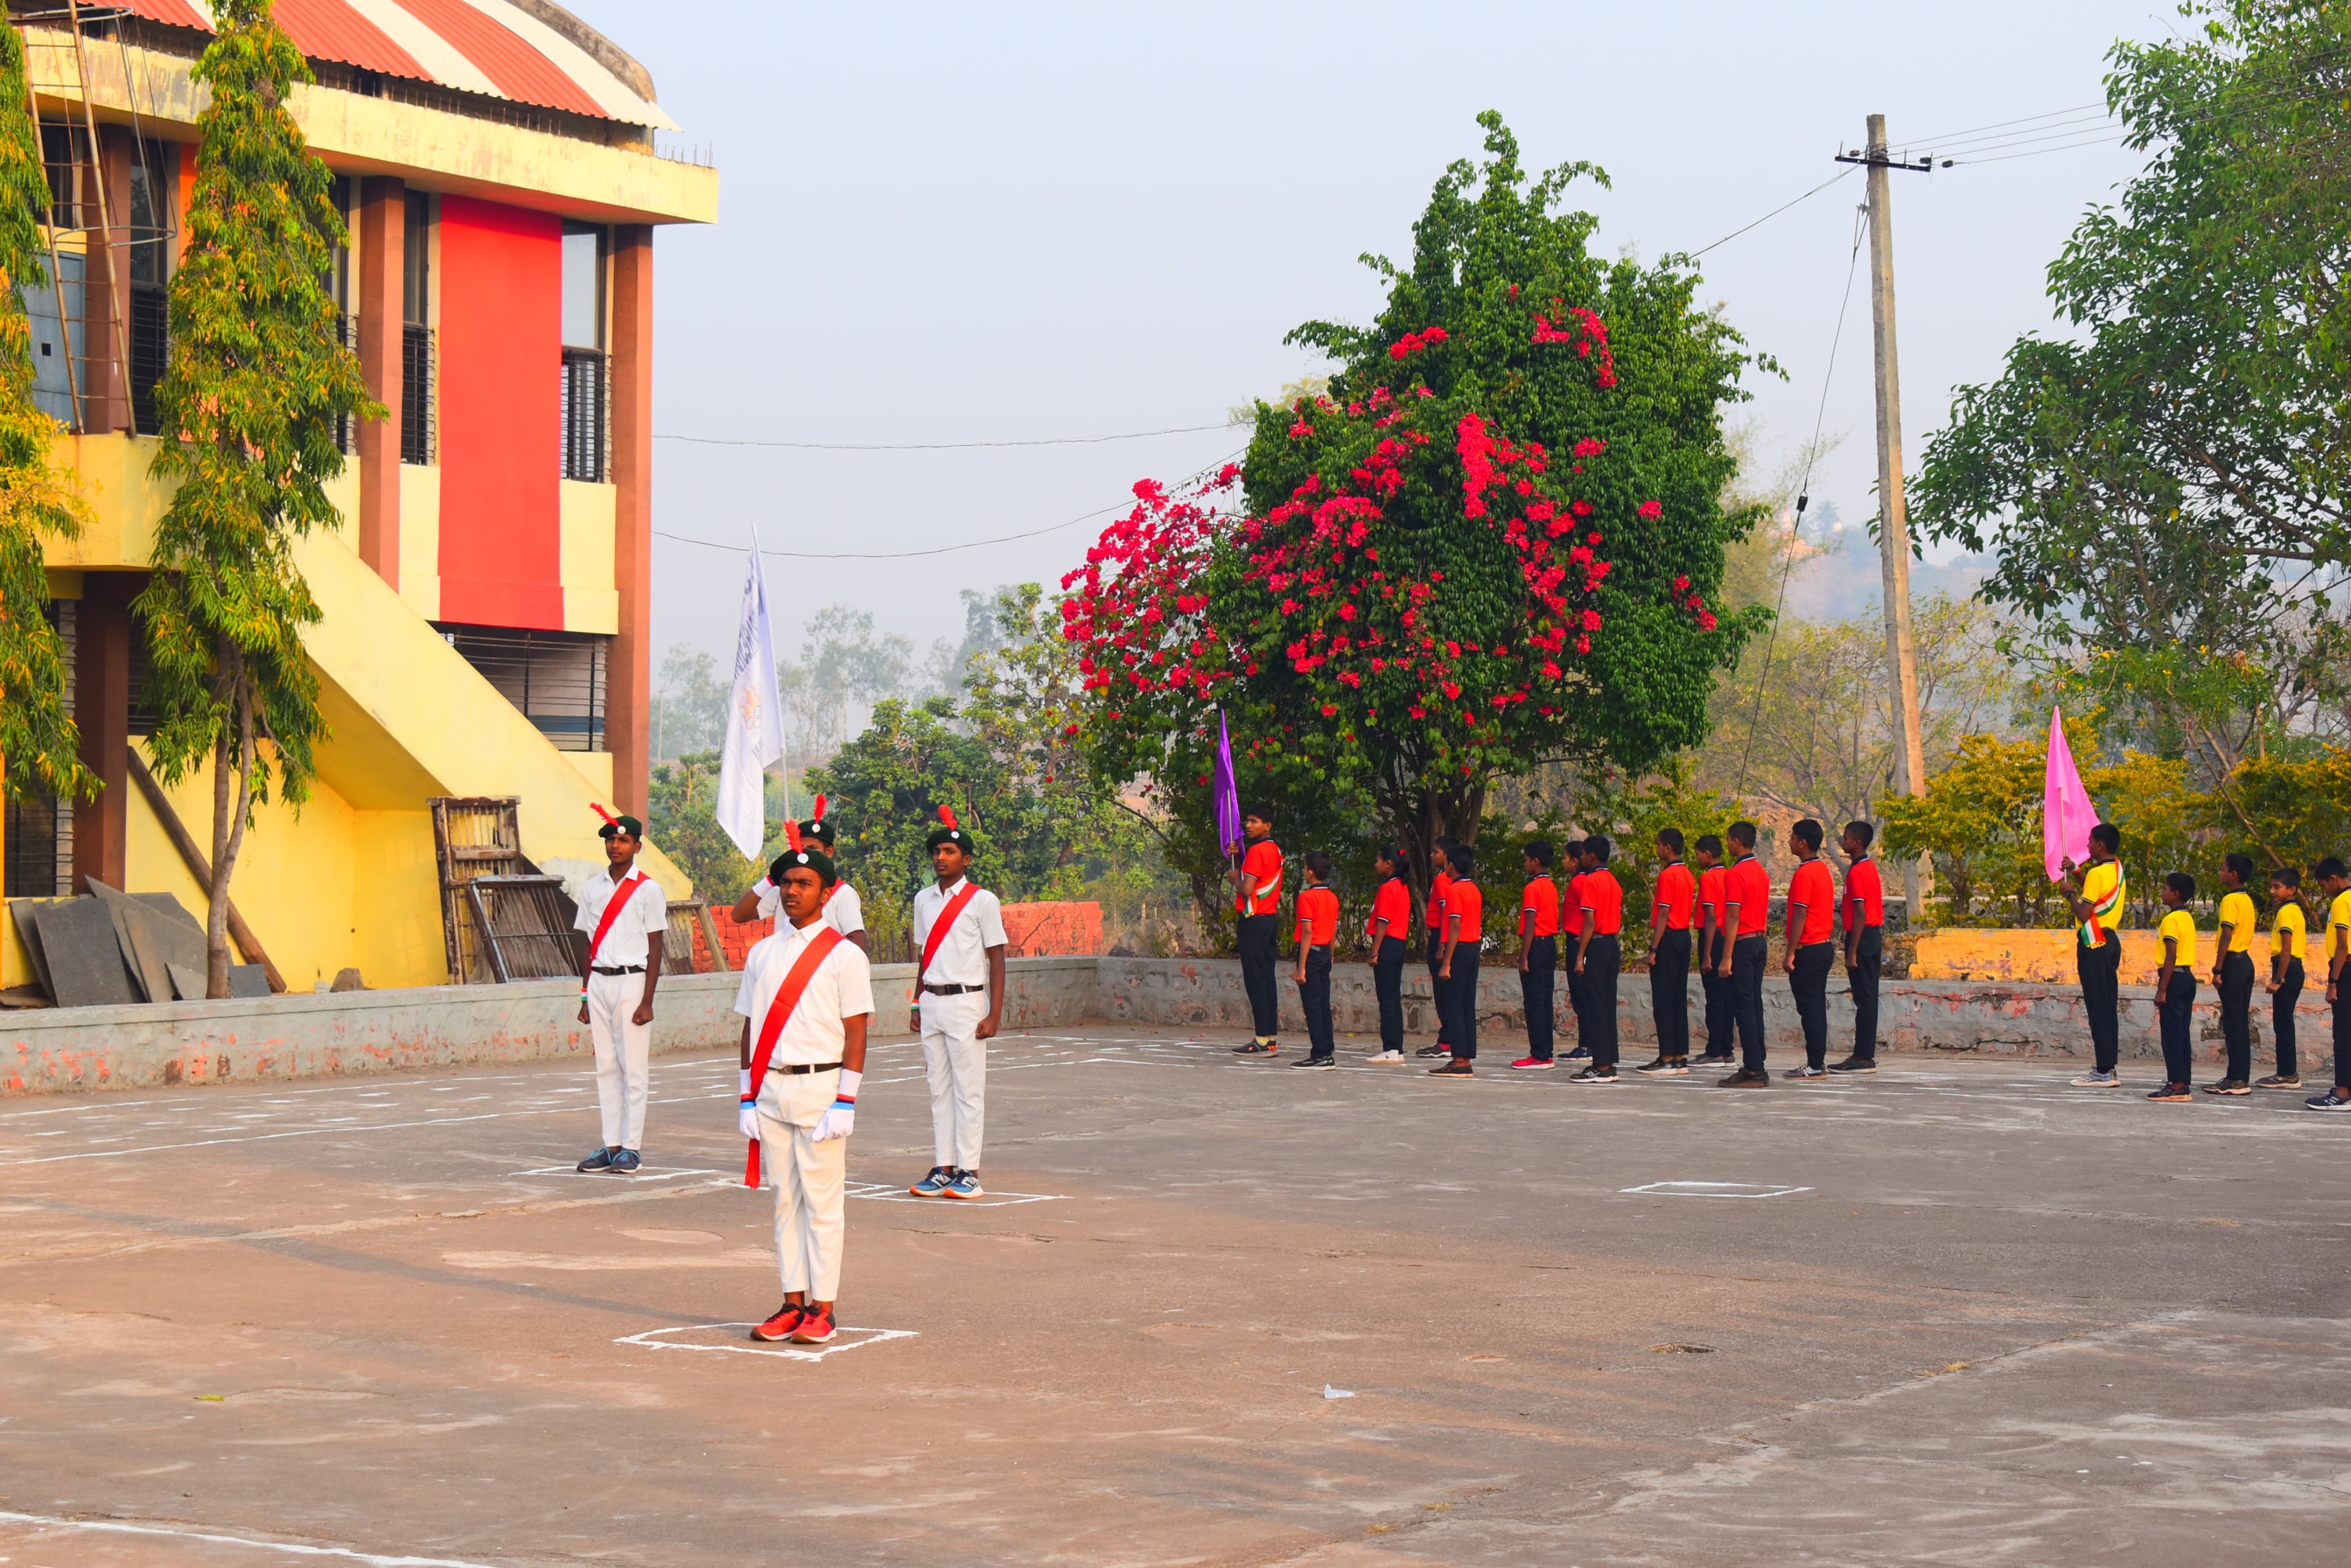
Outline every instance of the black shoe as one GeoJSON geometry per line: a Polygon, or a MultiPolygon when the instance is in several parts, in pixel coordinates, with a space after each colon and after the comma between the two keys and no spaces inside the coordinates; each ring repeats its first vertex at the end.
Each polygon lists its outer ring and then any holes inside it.
{"type": "Polygon", "coordinates": [[[1278,1041],[1268,1040],[1253,1040],[1249,1043],[1233,1049],[1233,1054],[1245,1057],[1260,1056],[1271,1056],[1279,1053],[1278,1041]]]}
{"type": "Polygon", "coordinates": [[[1456,1058],[1438,1067],[1429,1070],[1428,1076],[1453,1078],[1469,1078],[1474,1076],[1474,1070],[1470,1059],[1456,1058]]]}
{"type": "Polygon", "coordinates": [[[1440,1042],[1416,1050],[1414,1053],[1416,1057],[1428,1059],[1451,1056],[1452,1052],[1449,1045],[1440,1042]]]}
{"type": "Polygon", "coordinates": [[[639,1151],[623,1148],[611,1155],[610,1168],[613,1174],[629,1175],[636,1174],[642,1166],[642,1159],[639,1151]]]}
{"type": "Polygon", "coordinates": [[[1311,1055],[1295,1061],[1289,1064],[1292,1070],[1335,1070],[1336,1064],[1334,1056],[1311,1055]]]}
{"type": "Polygon", "coordinates": [[[1768,1071],[1742,1069],[1719,1082],[1717,1086],[1728,1088],[1765,1088],[1770,1086],[1771,1081],[1768,1071]]]}
{"type": "Polygon", "coordinates": [[[1673,1062],[1673,1059],[1668,1058],[1661,1054],[1648,1063],[1636,1067],[1634,1071],[1644,1074],[1652,1074],[1661,1071],[1673,1062]]]}
{"type": "Polygon", "coordinates": [[[1830,1064],[1828,1071],[1834,1074],[1876,1073],[1877,1065],[1874,1057],[1864,1057],[1856,1054],[1850,1056],[1843,1061],[1830,1064]]]}
{"type": "Polygon", "coordinates": [[[611,1169],[617,1155],[623,1152],[617,1148],[600,1148],[578,1164],[577,1170],[583,1173],[600,1173],[611,1169]]]}
{"type": "Polygon", "coordinates": [[[1612,1086],[1619,1082],[1614,1067],[1595,1067],[1586,1068],[1570,1076],[1567,1082],[1590,1086],[1612,1086]]]}
{"type": "Polygon", "coordinates": [[[2256,1081],[2253,1088],[2300,1089],[2303,1085],[2301,1076],[2297,1073],[2281,1073],[2267,1076],[2256,1081]]]}
{"type": "Polygon", "coordinates": [[[1736,1058],[1732,1053],[1726,1051],[1710,1051],[1692,1060],[1691,1065],[1729,1065],[1735,1061],[1736,1058]]]}

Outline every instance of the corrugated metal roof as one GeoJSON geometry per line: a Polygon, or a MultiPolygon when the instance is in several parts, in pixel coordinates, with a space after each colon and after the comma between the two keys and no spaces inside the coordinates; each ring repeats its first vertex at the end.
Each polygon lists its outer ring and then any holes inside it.
{"type": "MultiPolygon", "coordinates": [[[[597,118],[674,130],[674,124],[664,112],[589,55],[504,0],[276,0],[273,15],[307,57],[597,118]],[[404,47],[371,12],[408,36],[414,47],[404,47]],[[437,71],[420,59],[415,49],[425,49],[440,62],[437,71]],[[427,31],[411,33],[406,17],[427,31]]],[[[210,0],[116,0],[133,13],[158,23],[212,32],[210,0]]]]}

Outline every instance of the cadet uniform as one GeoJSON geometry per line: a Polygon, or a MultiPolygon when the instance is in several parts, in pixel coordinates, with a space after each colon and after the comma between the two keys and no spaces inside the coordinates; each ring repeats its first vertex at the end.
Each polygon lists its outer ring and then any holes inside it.
{"type": "MultiPolygon", "coordinates": [[[[862,900],[854,888],[845,880],[837,883],[828,895],[822,913],[822,921],[846,937],[863,932],[866,927],[862,916],[862,900]]],[[[775,919],[780,909],[780,894],[772,882],[763,878],[753,889],[759,894],[758,918],[775,919]]]]}
{"type": "Polygon", "coordinates": [[[976,1030],[988,1013],[989,948],[1007,946],[999,901],[994,894],[973,885],[967,875],[944,891],[935,882],[917,892],[913,902],[913,936],[918,951],[930,950],[933,930],[948,905],[970,891],[922,971],[918,1004],[934,1124],[935,1165],[977,1176],[982,1153],[987,1042],[977,1038],[976,1030]]]}
{"type": "Polygon", "coordinates": [[[649,1093],[649,1062],[652,1025],[634,1023],[633,1016],[648,989],[649,936],[666,931],[666,900],[659,885],[639,870],[616,882],[609,866],[584,880],[578,897],[575,928],[591,939],[601,925],[604,935],[592,955],[586,996],[605,1148],[635,1152],[641,1147],[649,1093]],[[628,886],[625,901],[606,926],[603,916],[624,883],[628,886]]]}

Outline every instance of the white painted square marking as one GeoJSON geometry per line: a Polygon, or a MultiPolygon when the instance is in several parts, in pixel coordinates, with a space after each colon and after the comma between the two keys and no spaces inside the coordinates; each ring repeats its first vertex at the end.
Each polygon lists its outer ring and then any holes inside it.
{"type": "Polygon", "coordinates": [[[747,1330],[757,1325],[747,1322],[726,1322],[653,1330],[615,1340],[616,1343],[657,1349],[743,1354],[811,1362],[845,1351],[889,1340],[919,1337],[916,1331],[840,1327],[833,1341],[819,1347],[785,1343],[767,1344],[747,1341],[747,1330]],[[706,1336],[700,1339],[682,1336],[706,1336]]]}
{"type": "Polygon", "coordinates": [[[845,1197],[854,1198],[921,1204],[935,1208],[1008,1206],[1042,1201],[1062,1201],[1068,1195],[1034,1195],[990,1190],[977,1199],[917,1198],[903,1186],[852,1181],[844,1183],[845,1197]]]}
{"type": "Polygon", "coordinates": [[[1692,1181],[1665,1181],[1621,1189],[1623,1194],[1729,1198],[1758,1198],[1788,1196],[1813,1190],[1810,1186],[1692,1181]]]}

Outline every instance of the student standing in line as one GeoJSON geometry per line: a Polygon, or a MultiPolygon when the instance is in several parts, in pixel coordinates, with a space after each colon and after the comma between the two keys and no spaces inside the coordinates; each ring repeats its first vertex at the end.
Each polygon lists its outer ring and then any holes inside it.
{"type": "Polygon", "coordinates": [[[1426,959],[1430,979],[1432,1008],[1437,1018],[1437,1038],[1432,1045],[1416,1050],[1416,1058],[1449,1058],[1452,1053],[1451,1018],[1442,975],[1447,894],[1452,878],[1442,840],[1432,844],[1429,852],[1432,879],[1426,914],[1426,959]]]}
{"type": "Polygon", "coordinates": [[[1573,956],[1580,946],[1586,924],[1583,906],[1583,841],[1571,841],[1565,847],[1563,867],[1568,875],[1562,890],[1560,924],[1563,946],[1569,955],[1566,980],[1571,1016],[1575,1023],[1576,1041],[1565,1058],[1570,1061],[1590,1061],[1592,1031],[1585,1005],[1586,988],[1583,977],[1575,969],[1573,956]]]}
{"type": "MultiPolygon", "coordinates": [[[[861,897],[843,874],[834,883],[824,905],[824,921],[870,956],[870,940],[862,920],[861,897]]],[[[771,877],[764,877],[739,898],[731,913],[731,919],[739,925],[777,916],[780,906],[780,892],[771,877]]],[[[820,852],[839,867],[835,851],[835,829],[826,819],[827,797],[819,793],[814,800],[812,818],[798,824],[801,846],[820,852]]]]}
{"type": "Polygon", "coordinates": [[[1692,913],[1697,898],[1697,882],[1683,861],[1685,839],[1679,829],[1668,827],[1656,833],[1656,844],[1662,864],[1654,889],[1647,963],[1657,1046],[1656,1060],[1635,1070],[1647,1076],[1687,1076],[1689,1035],[1687,982],[1690,961],[1692,913]]]}
{"type": "Polygon", "coordinates": [[[1384,845],[1375,854],[1374,868],[1381,880],[1365,932],[1373,949],[1374,988],[1379,1014],[1382,1049],[1367,1057],[1373,1062],[1393,1062],[1405,1061],[1401,976],[1408,954],[1412,923],[1411,894],[1402,873],[1405,861],[1402,851],[1384,845]]]}
{"type": "Polygon", "coordinates": [[[2166,1071],[2166,1083],[2147,1098],[2160,1103],[2191,1103],[2193,1098],[2190,1076],[2192,1062],[2191,1023],[2196,984],[2193,964],[2196,942],[2195,920],[2186,906],[2197,892],[2194,877],[2183,872],[2168,874],[2160,895],[2168,911],[2159,923],[2158,934],[2160,955],[2156,998],[2166,1071]]]}
{"type": "Polygon", "coordinates": [[[2283,867],[2273,872],[2269,883],[2273,910],[2271,936],[2271,972],[2265,987],[2273,998],[2273,1027],[2276,1071],[2254,1083],[2259,1088],[2300,1089],[2295,1009],[2304,984],[2305,915],[2300,903],[2301,875],[2295,867],[2283,867]]]}
{"type": "Polygon", "coordinates": [[[1845,960],[1855,1014],[1855,1044],[1848,1058],[1829,1067],[1832,1073],[1875,1073],[1883,955],[1883,893],[1878,865],[1868,857],[1875,829],[1866,821],[1849,821],[1841,836],[1840,846],[1848,860],[1842,906],[1845,960]]]}
{"type": "Polygon", "coordinates": [[[600,831],[609,862],[606,869],[582,881],[574,927],[584,935],[579,1020],[590,1028],[604,1143],[575,1166],[580,1172],[633,1175],[642,1167],[641,1147],[650,1092],[650,1041],[666,928],[666,902],[661,887],[634,864],[643,843],[643,825],[635,816],[608,817],[600,831]]]}
{"type": "Polygon", "coordinates": [[[1727,831],[1734,858],[1728,870],[1724,892],[1724,926],[1732,937],[1719,971],[1730,985],[1732,1011],[1737,1024],[1741,1057],[1740,1069],[1718,1086],[1734,1088],[1764,1088],[1770,1085],[1761,987],[1768,955],[1769,876],[1755,855],[1757,831],[1753,822],[1741,820],[1727,831]]]}
{"type": "Polygon", "coordinates": [[[2307,1108],[2323,1111],[2351,1111],[2351,979],[2344,972],[2351,963],[2351,874],[2341,859],[2329,855],[2313,869],[2331,900],[2325,928],[2324,955],[2328,967],[2325,998],[2332,1008],[2333,1090],[2304,1101],[2307,1108]]]}
{"type": "Polygon", "coordinates": [[[2089,831],[2091,859],[2081,870],[2078,887],[2068,882],[2072,910],[2078,923],[2075,956],[2085,1018],[2094,1043],[2093,1069],[2072,1082],[2076,1087],[2118,1087],[2119,1013],[2118,988],[2122,945],[2115,926],[2126,900],[2126,884],[2118,856],[2121,839],[2118,828],[2101,821],[2089,831]]]}
{"type": "Polygon", "coordinates": [[[2212,978],[2220,1001],[2225,1053],[2224,1077],[2204,1088],[2206,1093],[2231,1096],[2250,1094],[2252,1053],[2250,1013],[2255,970],[2250,950],[2258,918],[2251,894],[2245,890],[2254,870],[2251,857],[2241,852],[2226,855],[2220,875],[2225,891],[2217,914],[2219,929],[2212,978]]]}
{"type": "Polygon", "coordinates": [[[1335,1068],[1335,1044],[1331,1009],[1331,968],[1341,905],[1335,893],[1327,885],[1332,866],[1327,852],[1318,850],[1307,853],[1302,861],[1306,884],[1297,898],[1296,979],[1310,1043],[1309,1055],[1291,1064],[1294,1069],[1327,1070],[1335,1068]]]}
{"type": "Polygon", "coordinates": [[[1240,866],[1228,873],[1237,889],[1238,953],[1246,993],[1251,1009],[1253,1032],[1252,1041],[1233,1051],[1235,1055],[1269,1057],[1278,1054],[1279,1008],[1276,977],[1278,964],[1278,921],[1283,865],[1282,852],[1272,838],[1271,809],[1260,806],[1246,810],[1243,826],[1248,848],[1240,866]]]}
{"type": "Polygon", "coordinates": [[[950,807],[939,806],[940,823],[925,838],[935,880],[916,892],[911,903],[911,928],[917,953],[913,1025],[921,1036],[934,1125],[935,1167],[908,1189],[911,1196],[970,1200],[985,1196],[978,1175],[985,1127],[985,1090],[987,1042],[999,1033],[1005,992],[1008,940],[997,894],[977,885],[970,874],[976,847],[972,835],[960,828],[950,807]]]}
{"type": "Polygon", "coordinates": [[[1596,834],[1583,841],[1580,901],[1583,923],[1573,968],[1583,980],[1592,1061],[1568,1080],[1572,1083],[1600,1086],[1616,1084],[1619,1055],[1617,1004],[1617,984],[1621,967],[1622,889],[1607,865],[1614,847],[1605,836],[1596,834]]]}
{"type": "Polygon", "coordinates": [[[1791,830],[1791,841],[1800,859],[1788,892],[1784,930],[1785,965],[1803,1033],[1806,1060],[1782,1075],[1802,1082],[1825,1079],[1828,1030],[1826,987],[1834,955],[1834,934],[1835,891],[1833,874],[1820,852],[1825,831],[1821,822],[1809,818],[1798,821],[1791,830]]]}
{"type": "Polygon", "coordinates": [[[1482,935],[1482,893],[1474,880],[1474,855],[1468,846],[1448,838],[1442,848],[1450,876],[1447,890],[1445,942],[1441,956],[1440,982],[1450,1006],[1450,1059],[1430,1071],[1432,1076],[1461,1078],[1472,1077],[1477,1047],[1478,982],[1482,935]]]}
{"type": "Polygon", "coordinates": [[[1700,918],[1697,966],[1700,978],[1708,1040],[1706,1051],[1696,1060],[1698,1065],[1727,1064],[1734,1060],[1732,990],[1727,976],[1729,941],[1723,918],[1728,874],[1723,863],[1723,841],[1717,834],[1702,834],[1692,849],[1698,870],[1698,895],[1700,918]]]}
{"type": "Polygon", "coordinates": [[[1559,892],[1550,874],[1553,851],[1547,840],[1528,843],[1523,852],[1523,867],[1529,879],[1523,890],[1519,918],[1520,950],[1517,962],[1529,1039],[1529,1055],[1511,1063],[1512,1069],[1532,1071],[1552,1069],[1555,1048],[1555,988],[1558,966],[1559,892]]]}

